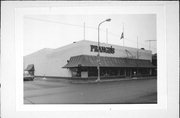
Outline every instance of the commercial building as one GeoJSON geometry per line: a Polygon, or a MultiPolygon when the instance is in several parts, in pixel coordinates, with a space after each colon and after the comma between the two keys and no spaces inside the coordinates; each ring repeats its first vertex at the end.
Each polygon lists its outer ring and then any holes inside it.
{"type": "MultiPolygon", "coordinates": [[[[66,46],[55,49],[43,49],[41,50],[26,56],[24,56],[24,69],[27,70],[28,66],[33,64],[34,66],[34,72],[35,76],[42,76],[65,77],[78,77],[82,78],[93,77],[97,77],[97,59],[98,49],[97,42],[82,40],[83,41],[73,42],[73,43],[66,46]]],[[[147,76],[152,75],[152,71],[156,67],[151,64],[152,58],[152,52],[148,50],[143,49],[139,49],[108,44],[104,43],[100,43],[100,73],[101,77],[122,77],[143,76],[147,76]]]]}

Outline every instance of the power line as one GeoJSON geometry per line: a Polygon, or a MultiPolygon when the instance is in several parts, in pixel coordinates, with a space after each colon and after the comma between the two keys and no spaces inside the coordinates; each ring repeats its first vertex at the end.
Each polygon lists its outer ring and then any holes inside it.
{"type": "Polygon", "coordinates": [[[48,19],[44,20],[46,19],[42,19],[30,17],[25,16],[27,17],[24,17],[32,20],[36,20],[46,22],[57,23],[67,25],[74,26],[81,27],[83,26],[79,25],[67,23],[62,22],[58,21],[46,20],[48,19]]]}
{"type": "MultiPolygon", "coordinates": [[[[36,20],[44,22],[48,22],[61,24],[71,26],[82,28],[84,28],[84,40],[85,38],[85,28],[96,30],[98,30],[98,28],[86,25],[85,26],[85,22],[83,25],[80,25],[68,23],[58,21],[54,21],[46,19],[47,20],[43,19],[30,17],[26,16],[25,18],[33,20],[36,20]]],[[[110,36],[118,37],[119,39],[120,35],[121,34],[117,34],[108,30],[108,34],[112,35],[110,36]]],[[[133,41],[126,38],[126,40],[135,44],[138,42],[134,41],[133,41]]],[[[107,32],[107,31],[103,29],[99,29],[102,30],[100,31],[107,32]]],[[[138,43],[145,46],[146,48],[146,45],[142,43],[138,43]]],[[[155,41],[153,40],[145,40],[147,41],[151,42],[149,41],[155,41]]],[[[149,50],[150,48],[150,43],[149,44],[149,50]]]]}
{"type": "MultiPolygon", "coordinates": [[[[73,26],[77,27],[84,28],[84,25],[80,25],[68,23],[58,21],[54,21],[46,19],[47,20],[43,19],[42,19],[30,17],[25,16],[27,17],[24,17],[32,20],[36,20],[46,22],[56,23],[66,25],[73,26]]],[[[97,28],[91,26],[87,26],[86,24],[86,28],[95,29],[97,30],[97,28]]]]}

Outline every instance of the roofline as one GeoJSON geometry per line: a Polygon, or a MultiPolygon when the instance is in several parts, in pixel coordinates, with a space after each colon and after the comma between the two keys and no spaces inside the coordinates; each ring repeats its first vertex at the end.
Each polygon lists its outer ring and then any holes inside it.
{"type": "MultiPolygon", "coordinates": [[[[86,42],[99,43],[95,41],[85,40],[80,40],[76,42],[74,41],[73,43],[69,44],[56,48],[43,48],[34,52],[31,53],[27,55],[22,56],[24,57],[37,53],[46,49],[48,49],[52,51],[52,53],[55,52],[60,49],[64,49],[68,47],[69,47],[74,44],[78,44],[82,42],[86,42]]],[[[100,45],[105,44],[103,45],[108,45],[117,47],[121,47],[126,49],[127,48],[136,49],[138,48],[130,47],[126,47],[118,45],[113,44],[109,44],[103,43],[100,42],[100,45]]],[[[152,53],[152,51],[150,50],[145,50],[143,51],[148,51],[152,53]]],[[[141,50],[143,49],[139,49],[137,50],[141,50]]]]}
{"type": "MultiPolygon", "coordinates": [[[[103,56],[99,56],[101,57],[114,58],[129,59],[134,60],[142,60],[151,61],[147,59],[141,59],[133,58],[121,57],[115,57],[103,56]]],[[[70,57],[70,58],[82,56],[88,56],[97,57],[94,55],[88,55],[80,54],[82,55],[78,55],[70,57]]]]}

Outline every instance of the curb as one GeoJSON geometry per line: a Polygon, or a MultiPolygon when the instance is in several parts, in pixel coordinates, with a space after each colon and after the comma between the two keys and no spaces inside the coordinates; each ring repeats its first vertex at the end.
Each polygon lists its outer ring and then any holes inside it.
{"type": "Polygon", "coordinates": [[[110,82],[123,81],[137,80],[144,80],[157,79],[154,77],[152,78],[147,78],[149,79],[141,78],[131,78],[117,79],[105,80],[95,81],[97,80],[90,81],[86,81],[80,80],[78,81],[79,80],[74,81],[76,80],[71,80],[70,83],[76,84],[80,84],[93,83],[99,83],[110,82]]]}

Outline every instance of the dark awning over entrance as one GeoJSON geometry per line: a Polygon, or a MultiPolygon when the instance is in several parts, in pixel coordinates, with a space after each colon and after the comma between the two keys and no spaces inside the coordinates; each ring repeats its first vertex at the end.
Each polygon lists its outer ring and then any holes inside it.
{"type": "MultiPolygon", "coordinates": [[[[102,57],[101,55],[100,60],[100,67],[132,67],[149,68],[153,68],[156,66],[153,66],[149,60],[135,59],[124,58],[112,57],[102,57]]],[[[97,56],[81,55],[77,56],[71,57],[69,61],[63,68],[69,68],[82,66],[80,67],[97,67],[97,56]]]]}
{"type": "Polygon", "coordinates": [[[34,64],[29,64],[25,70],[26,71],[34,71],[35,69],[34,68],[34,64]]]}

